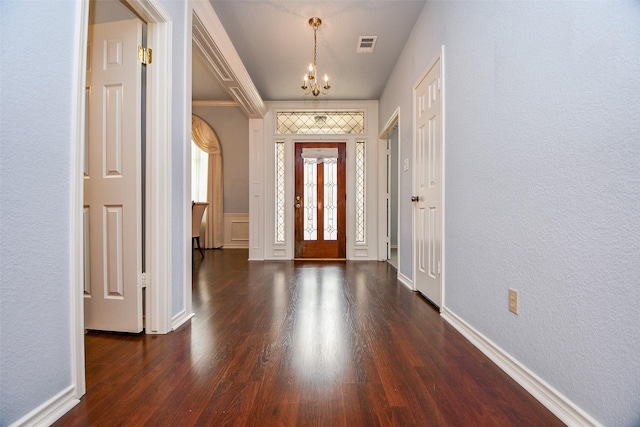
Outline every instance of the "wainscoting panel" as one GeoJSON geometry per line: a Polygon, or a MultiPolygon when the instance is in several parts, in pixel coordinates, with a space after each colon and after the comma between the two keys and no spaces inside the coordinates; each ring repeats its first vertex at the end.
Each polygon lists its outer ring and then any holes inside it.
{"type": "Polygon", "coordinates": [[[235,249],[249,249],[249,213],[224,213],[224,248],[235,249]]]}

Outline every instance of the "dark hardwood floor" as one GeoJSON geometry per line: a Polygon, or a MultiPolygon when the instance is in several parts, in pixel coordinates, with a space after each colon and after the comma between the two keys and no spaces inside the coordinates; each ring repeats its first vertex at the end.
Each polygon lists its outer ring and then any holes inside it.
{"type": "Polygon", "coordinates": [[[440,318],[436,310],[424,299],[397,282],[395,270],[382,262],[314,262],[308,261],[248,262],[246,250],[208,250],[203,260],[195,256],[193,288],[194,319],[169,335],[133,335],[90,332],[85,336],[87,393],[80,403],[54,425],[59,426],[189,426],[193,425],[236,426],[549,426],[563,424],[440,318]]]}

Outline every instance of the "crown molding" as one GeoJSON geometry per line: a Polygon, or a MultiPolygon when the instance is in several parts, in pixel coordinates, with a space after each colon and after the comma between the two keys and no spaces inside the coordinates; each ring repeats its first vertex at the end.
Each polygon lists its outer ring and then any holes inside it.
{"type": "Polygon", "coordinates": [[[237,101],[214,100],[192,100],[192,106],[195,107],[239,107],[240,105],[237,101]]]}
{"type": "Polygon", "coordinates": [[[211,5],[208,1],[194,1],[193,6],[193,22],[192,26],[193,42],[193,47],[203,59],[205,63],[248,118],[262,118],[266,112],[265,104],[252,81],[233,45],[211,5]]]}

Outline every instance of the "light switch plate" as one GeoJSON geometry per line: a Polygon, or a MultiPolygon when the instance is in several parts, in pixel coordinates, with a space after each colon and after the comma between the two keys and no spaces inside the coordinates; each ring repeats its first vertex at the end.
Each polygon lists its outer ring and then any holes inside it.
{"type": "Polygon", "coordinates": [[[509,304],[508,302],[509,311],[513,312],[514,314],[518,314],[519,310],[519,292],[516,290],[509,288],[509,304]]]}

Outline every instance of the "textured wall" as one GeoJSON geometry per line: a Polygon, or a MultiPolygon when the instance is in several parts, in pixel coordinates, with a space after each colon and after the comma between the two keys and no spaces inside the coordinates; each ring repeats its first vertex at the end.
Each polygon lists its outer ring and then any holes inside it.
{"type": "Polygon", "coordinates": [[[249,213],[249,121],[239,108],[219,107],[194,107],[192,113],[202,118],[216,131],[221,143],[223,154],[224,206],[224,213],[249,213]]]}
{"type": "Polygon", "coordinates": [[[73,83],[75,71],[73,54],[76,5],[72,2],[24,1],[3,1],[0,5],[1,44],[0,101],[0,346],[0,425],[8,425],[71,385],[70,302],[69,286],[70,244],[70,177],[72,124],[71,120],[73,83]],[[24,46],[41,46],[43,34],[56,43],[48,43],[46,49],[29,49],[24,46]]]}
{"type": "MultiPolygon", "coordinates": [[[[640,308],[640,87],[640,2],[427,2],[385,90],[380,105],[380,123],[384,123],[399,105],[405,118],[411,113],[411,88],[443,43],[445,47],[446,123],[446,306],[603,424],[619,426],[640,426],[640,308]],[[507,290],[510,286],[520,290],[520,315],[507,312],[507,290]]],[[[411,184],[410,175],[402,173],[400,245],[410,252],[411,207],[406,201],[411,184]]],[[[401,158],[411,151],[411,126],[407,119],[401,131],[401,158]]],[[[412,277],[411,261],[403,258],[399,271],[412,277]]]]}

